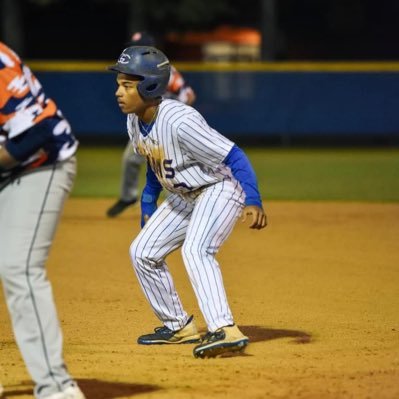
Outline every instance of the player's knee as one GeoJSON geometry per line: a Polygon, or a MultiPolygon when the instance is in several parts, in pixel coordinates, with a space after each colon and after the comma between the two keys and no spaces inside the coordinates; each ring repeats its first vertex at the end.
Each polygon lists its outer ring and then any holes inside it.
{"type": "Polygon", "coordinates": [[[31,261],[28,265],[25,258],[14,253],[8,254],[6,250],[5,253],[1,255],[0,266],[0,278],[6,278],[17,279],[29,274],[35,276],[43,270],[44,266],[42,262],[40,264],[40,268],[37,262],[31,261]]]}
{"type": "Polygon", "coordinates": [[[38,289],[45,285],[49,284],[47,277],[46,271],[44,266],[44,262],[32,262],[26,265],[26,262],[15,262],[15,260],[10,260],[4,259],[1,263],[0,270],[0,274],[5,290],[8,290],[13,293],[17,293],[20,295],[28,295],[31,289],[38,289]]]}
{"type": "Polygon", "coordinates": [[[187,241],[183,244],[182,249],[182,255],[185,262],[194,261],[206,257],[209,253],[208,247],[203,243],[199,242],[191,241],[187,241]]]}
{"type": "Polygon", "coordinates": [[[154,259],[154,255],[149,247],[141,244],[142,240],[137,239],[132,242],[130,246],[129,251],[133,266],[137,269],[144,269],[148,267],[156,267],[157,263],[157,259],[154,259]]]}
{"type": "Polygon", "coordinates": [[[139,251],[138,244],[137,240],[134,240],[131,244],[129,250],[130,257],[133,265],[136,269],[138,264],[139,264],[140,254],[141,251],[139,251]]]}

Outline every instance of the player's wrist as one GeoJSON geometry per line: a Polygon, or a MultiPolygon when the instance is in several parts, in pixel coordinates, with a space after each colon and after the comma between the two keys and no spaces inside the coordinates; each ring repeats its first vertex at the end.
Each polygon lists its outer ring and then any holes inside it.
{"type": "Polygon", "coordinates": [[[247,197],[245,200],[245,206],[256,206],[260,208],[262,208],[262,200],[258,197],[247,197]]]}

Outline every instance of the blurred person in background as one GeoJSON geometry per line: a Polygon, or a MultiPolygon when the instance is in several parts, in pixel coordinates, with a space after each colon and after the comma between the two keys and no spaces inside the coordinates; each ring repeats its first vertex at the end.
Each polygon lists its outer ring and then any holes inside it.
{"type": "MultiPolygon", "coordinates": [[[[116,217],[128,207],[133,205],[137,202],[139,195],[138,191],[140,168],[146,160],[140,155],[135,153],[133,147],[129,141],[126,146],[123,154],[122,163],[122,175],[120,195],[119,199],[107,210],[108,217],[116,217]]],[[[189,105],[194,103],[196,96],[194,91],[185,81],[182,75],[171,65],[171,72],[168,86],[164,97],[175,99],[189,105]]],[[[131,39],[127,46],[156,46],[155,40],[152,35],[145,32],[136,32],[131,37],[131,39]]]]}
{"type": "Polygon", "coordinates": [[[47,278],[45,266],[65,201],[72,188],[76,172],[76,162],[75,155],[78,145],[70,126],[53,100],[46,97],[41,84],[13,50],[0,41],[0,275],[16,341],[29,372],[35,384],[34,395],[37,399],[84,399],[85,397],[67,370],[63,356],[62,334],[50,283],[47,278]]]}

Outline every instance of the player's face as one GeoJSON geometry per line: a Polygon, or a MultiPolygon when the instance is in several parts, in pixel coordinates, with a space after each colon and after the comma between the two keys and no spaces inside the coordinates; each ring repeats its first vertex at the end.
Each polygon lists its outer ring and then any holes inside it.
{"type": "Polygon", "coordinates": [[[137,89],[137,85],[140,81],[131,76],[119,73],[118,72],[117,79],[117,83],[118,87],[115,93],[119,107],[124,114],[134,113],[139,115],[143,113],[147,105],[141,97],[137,89]]]}

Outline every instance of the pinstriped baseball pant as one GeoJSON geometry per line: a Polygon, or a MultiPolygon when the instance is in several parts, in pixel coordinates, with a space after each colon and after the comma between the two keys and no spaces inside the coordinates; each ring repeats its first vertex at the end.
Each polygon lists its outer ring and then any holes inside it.
{"type": "Polygon", "coordinates": [[[180,330],[188,320],[188,316],[175,289],[171,274],[165,261],[166,256],[181,246],[183,260],[209,331],[214,331],[219,328],[234,323],[224,288],[220,267],[215,257],[220,247],[230,234],[243,208],[244,195],[238,183],[227,180],[205,188],[196,199],[183,199],[180,195],[172,194],[166,199],[148,221],[130,247],[132,262],[142,289],[154,312],[165,325],[172,330],[180,330]]]}
{"type": "Polygon", "coordinates": [[[46,276],[45,265],[65,200],[72,187],[76,171],[76,159],[72,158],[66,162],[40,169],[23,176],[6,187],[0,194],[0,274],[16,340],[27,368],[36,385],[35,396],[39,398],[58,392],[67,384],[71,382],[71,378],[66,369],[62,353],[62,336],[53,297],[51,286],[46,276]]]}

